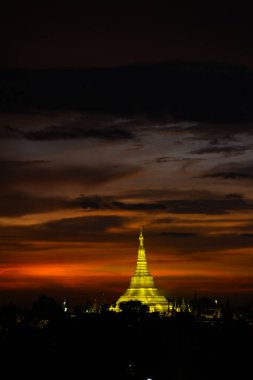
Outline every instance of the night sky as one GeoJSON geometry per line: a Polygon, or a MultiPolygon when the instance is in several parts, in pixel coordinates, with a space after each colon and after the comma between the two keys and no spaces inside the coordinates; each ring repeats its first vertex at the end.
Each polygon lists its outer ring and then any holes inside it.
{"type": "Polygon", "coordinates": [[[252,300],[253,288],[253,60],[253,36],[252,15],[246,7],[215,5],[210,2],[172,5],[148,1],[112,3],[66,1],[34,2],[2,1],[0,7],[0,39],[1,45],[0,80],[0,302],[25,303],[44,293],[59,299],[68,298],[73,304],[95,299],[110,302],[117,299],[128,286],[136,264],[139,230],[142,226],[149,268],[157,286],[169,297],[211,296],[238,302],[252,300]]]}

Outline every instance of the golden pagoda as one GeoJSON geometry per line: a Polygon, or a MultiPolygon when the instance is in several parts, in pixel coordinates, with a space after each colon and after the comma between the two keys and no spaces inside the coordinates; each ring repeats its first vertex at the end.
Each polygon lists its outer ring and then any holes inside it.
{"type": "Polygon", "coordinates": [[[119,306],[121,302],[136,301],[141,301],[145,305],[149,306],[149,312],[168,313],[168,302],[164,296],[160,294],[154,283],[153,278],[148,270],[144,245],[143,244],[144,239],[141,229],[139,239],[140,243],[138,253],[136,269],[131,279],[130,286],[126,291],[118,300],[115,305],[110,307],[110,310],[118,312],[121,311],[119,306]]]}

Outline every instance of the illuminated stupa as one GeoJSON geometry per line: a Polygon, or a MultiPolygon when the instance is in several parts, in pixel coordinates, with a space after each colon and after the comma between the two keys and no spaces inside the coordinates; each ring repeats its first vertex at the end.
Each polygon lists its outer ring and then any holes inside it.
{"type": "Polygon", "coordinates": [[[139,238],[140,244],[138,251],[138,253],[136,269],[131,279],[130,286],[122,296],[117,301],[115,306],[109,309],[113,311],[119,312],[120,310],[119,304],[123,302],[134,301],[141,301],[145,305],[149,306],[149,312],[168,313],[168,302],[164,296],[160,294],[148,269],[146,258],[145,249],[143,243],[144,238],[141,230],[139,238]]]}

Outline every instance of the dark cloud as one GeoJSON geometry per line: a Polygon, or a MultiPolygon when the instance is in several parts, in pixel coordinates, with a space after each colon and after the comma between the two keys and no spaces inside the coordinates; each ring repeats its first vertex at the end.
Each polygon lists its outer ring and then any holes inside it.
{"type": "Polygon", "coordinates": [[[145,161],[145,164],[158,163],[158,164],[162,163],[173,162],[182,162],[183,159],[181,158],[170,156],[161,156],[163,157],[158,157],[153,160],[149,160],[145,161]]]}
{"type": "Polygon", "coordinates": [[[2,160],[4,161],[0,161],[0,168],[3,170],[10,170],[13,168],[24,167],[28,166],[29,167],[37,166],[38,165],[51,163],[51,161],[41,160],[31,160],[27,161],[17,160],[2,160]]]}
{"type": "Polygon", "coordinates": [[[158,157],[155,161],[157,163],[165,163],[171,161],[176,161],[174,160],[176,159],[172,160],[174,159],[171,157],[166,156],[162,157],[158,157]]]}
{"type": "Polygon", "coordinates": [[[0,226],[1,239],[3,244],[7,241],[11,241],[15,238],[16,241],[53,241],[66,242],[70,241],[83,242],[95,242],[99,235],[99,241],[111,241],[111,236],[109,232],[110,228],[115,228],[124,227],[126,223],[133,220],[133,218],[120,216],[111,215],[109,216],[88,216],[72,218],[67,218],[49,222],[47,223],[28,226],[0,226]]]}
{"type": "Polygon", "coordinates": [[[217,166],[201,177],[206,178],[211,178],[224,179],[233,180],[250,181],[250,183],[253,179],[253,164],[249,162],[250,163],[232,163],[224,164],[217,166]]]}
{"type": "MultiPolygon", "coordinates": [[[[252,95],[253,74],[250,69],[238,66],[220,64],[185,62],[167,62],[155,64],[136,65],[114,68],[98,69],[13,71],[4,70],[0,72],[1,91],[0,95],[2,111],[10,111],[38,109],[51,110],[69,110],[112,114],[124,116],[144,114],[152,118],[163,118],[170,115],[175,119],[226,123],[231,122],[245,122],[253,120],[252,95]]],[[[54,137],[51,131],[44,131],[37,135],[30,135],[30,138],[54,137]]]]}
{"type": "Polygon", "coordinates": [[[241,199],[235,200],[237,199],[231,199],[215,200],[211,199],[199,200],[191,200],[185,199],[187,200],[176,200],[167,202],[167,211],[171,213],[186,214],[225,214],[237,210],[253,210],[253,203],[241,199]]]}
{"type": "Polygon", "coordinates": [[[229,156],[240,155],[244,153],[250,149],[249,147],[243,146],[207,146],[207,147],[199,149],[190,152],[188,153],[201,155],[204,154],[221,154],[225,156],[229,156]]]}
{"type": "Polygon", "coordinates": [[[179,238],[184,238],[195,237],[200,236],[200,234],[187,232],[176,232],[170,231],[168,232],[161,232],[161,235],[164,236],[179,238]]]}
{"type": "Polygon", "coordinates": [[[40,140],[50,140],[73,139],[87,139],[114,140],[122,140],[133,139],[134,135],[129,131],[117,128],[92,129],[87,130],[79,128],[59,128],[61,127],[55,128],[49,127],[42,130],[36,131],[32,131],[24,133],[24,137],[29,140],[35,141],[40,140]]]}
{"type": "Polygon", "coordinates": [[[42,213],[62,209],[72,208],[76,205],[74,202],[66,198],[62,197],[45,196],[43,197],[38,195],[28,194],[23,192],[13,191],[9,191],[6,193],[1,192],[0,212],[0,216],[11,217],[16,217],[25,215],[29,214],[42,213]]]}
{"type": "Polygon", "coordinates": [[[167,223],[165,224],[172,223],[175,221],[175,218],[166,217],[168,218],[164,218],[156,219],[155,222],[156,224],[160,224],[167,223]]]}
{"type": "Polygon", "coordinates": [[[234,120],[226,123],[222,123],[218,120],[214,123],[208,123],[204,122],[196,123],[183,128],[179,125],[175,126],[170,130],[175,133],[192,135],[194,139],[196,136],[201,140],[205,140],[209,141],[212,145],[216,145],[220,143],[230,143],[236,141],[235,136],[241,134],[246,134],[253,135],[253,126],[252,122],[243,122],[238,120],[234,120]]]}
{"type": "Polygon", "coordinates": [[[23,133],[17,129],[8,125],[2,125],[4,126],[0,126],[0,139],[19,139],[23,137],[23,133]]]}
{"type": "MultiPolygon", "coordinates": [[[[64,247],[58,245],[62,243],[73,242],[78,243],[93,244],[84,250],[83,256],[92,255],[95,242],[122,243],[134,238],[129,232],[127,227],[129,223],[137,222],[134,217],[125,217],[116,215],[104,216],[88,216],[63,219],[46,223],[29,226],[0,226],[1,241],[0,246],[3,251],[1,258],[3,263],[18,262],[19,258],[13,252],[13,260],[9,253],[17,250],[26,254],[22,257],[22,261],[30,260],[32,252],[36,252],[39,258],[47,262],[52,261],[59,262],[59,256],[57,255],[51,258],[46,254],[48,250],[57,250],[64,247]],[[110,232],[114,228],[124,230],[124,232],[110,232]],[[37,246],[40,242],[45,242],[45,245],[37,246]],[[15,246],[13,246],[13,240],[15,240],[15,246]]],[[[253,242],[251,236],[246,232],[237,228],[238,232],[225,233],[222,231],[210,234],[203,232],[203,233],[185,228],[176,230],[174,229],[165,231],[164,229],[156,232],[148,231],[148,242],[145,247],[150,252],[162,249],[166,258],[169,256],[164,247],[170,247],[170,249],[175,249],[175,255],[178,260],[185,260],[185,255],[191,260],[203,261],[210,260],[218,260],[219,258],[228,257],[227,250],[252,247],[253,242]],[[190,245],[186,242],[190,239],[190,245]]],[[[72,260],[81,258],[80,253],[74,253],[71,257],[71,249],[68,245],[69,252],[61,259],[67,258],[72,260]]],[[[33,260],[39,261],[35,256],[33,260]]],[[[93,259],[98,260],[97,255],[93,259]]]]}
{"type": "Polygon", "coordinates": [[[253,210],[253,202],[245,199],[240,195],[234,194],[230,194],[219,198],[219,199],[208,198],[200,199],[168,199],[158,200],[155,202],[145,201],[147,202],[126,202],[122,200],[118,200],[109,198],[97,197],[81,197],[75,201],[87,211],[94,210],[122,210],[150,212],[155,212],[162,211],[166,213],[185,214],[225,214],[237,210],[253,210]]]}
{"type": "Polygon", "coordinates": [[[91,216],[74,218],[70,218],[54,221],[41,225],[40,230],[41,233],[54,240],[58,240],[74,239],[84,241],[94,241],[94,239],[97,235],[99,230],[99,235],[102,239],[102,235],[106,233],[110,228],[117,227],[123,227],[128,219],[124,217],[111,215],[113,216],[91,216]]]}
{"type": "Polygon", "coordinates": [[[125,211],[123,210],[136,211],[157,211],[166,209],[166,205],[162,203],[156,202],[151,202],[133,203],[121,201],[116,199],[117,198],[105,197],[106,198],[95,196],[89,197],[81,197],[76,200],[77,204],[79,204],[83,209],[88,210],[120,210],[125,211]]]}
{"type": "MultiPolygon", "coordinates": [[[[99,195],[82,196],[75,198],[69,198],[61,196],[44,196],[17,191],[1,192],[0,216],[7,216],[11,217],[37,213],[42,213],[57,210],[63,210],[70,209],[83,210],[84,212],[95,211],[134,211],[146,213],[154,213],[159,212],[181,214],[224,214],[237,210],[253,210],[253,203],[239,194],[228,194],[218,199],[209,198],[197,199],[159,199],[159,197],[155,200],[151,201],[147,200],[141,202],[137,202],[128,195],[127,201],[122,197],[116,195],[108,196],[97,196],[99,195]]],[[[168,217],[156,219],[156,223],[171,223],[175,219],[168,217]]]]}
{"type": "MultiPolygon", "coordinates": [[[[229,260],[229,250],[235,250],[242,248],[248,248],[253,246],[253,241],[251,237],[246,237],[238,231],[238,233],[210,233],[199,233],[197,232],[184,230],[172,231],[168,230],[168,231],[157,232],[154,236],[149,237],[149,246],[155,249],[163,249],[167,246],[171,249],[175,249],[176,260],[185,260],[185,257],[190,260],[197,261],[209,261],[209,260],[223,263],[224,258],[229,260]]],[[[246,264],[246,260],[247,254],[245,254],[240,265],[252,265],[250,256],[246,264]]]]}
{"type": "Polygon", "coordinates": [[[240,179],[244,180],[244,179],[248,180],[248,179],[252,180],[253,179],[253,175],[249,173],[240,172],[236,171],[232,171],[224,172],[220,171],[222,172],[212,173],[208,174],[202,177],[220,178],[227,179],[233,179],[240,180],[240,179]]]}
{"type": "MultiPolygon", "coordinates": [[[[134,131],[141,126],[143,122],[141,119],[133,125],[129,126],[126,121],[117,120],[115,116],[100,115],[96,114],[82,115],[72,115],[71,111],[67,112],[62,111],[45,113],[37,111],[29,112],[23,113],[5,114],[2,118],[2,123],[7,119],[13,126],[0,125],[0,140],[19,140],[38,141],[79,140],[95,140],[108,142],[133,140],[136,138],[134,131]],[[49,124],[41,128],[41,124],[49,124]],[[18,124],[25,124],[21,126],[18,124]],[[74,118],[78,119],[73,121],[74,118]]],[[[1,114],[0,116],[0,124],[1,122],[1,114]]]]}
{"type": "Polygon", "coordinates": [[[80,185],[85,186],[98,185],[126,177],[136,174],[142,169],[134,166],[120,165],[111,165],[89,166],[65,165],[64,167],[60,166],[56,166],[49,162],[43,161],[1,161],[0,166],[2,169],[0,180],[0,184],[3,189],[14,188],[18,187],[31,189],[35,187],[47,186],[47,188],[65,186],[80,185]]]}
{"type": "Polygon", "coordinates": [[[144,161],[144,164],[147,165],[154,164],[152,163],[159,164],[164,164],[170,162],[177,162],[182,164],[181,167],[183,171],[193,165],[197,164],[202,161],[204,161],[204,159],[200,158],[194,159],[196,158],[184,158],[186,157],[181,158],[169,156],[162,156],[164,157],[159,157],[152,160],[148,160],[144,161]]]}
{"type": "Polygon", "coordinates": [[[114,195],[113,199],[129,200],[132,199],[135,201],[141,199],[141,200],[145,199],[153,203],[158,202],[177,201],[188,200],[192,202],[196,201],[196,202],[232,200],[242,200],[246,202],[250,202],[242,193],[236,192],[231,192],[225,193],[216,191],[206,190],[198,190],[193,188],[184,190],[181,188],[160,188],[158,189],[152,188],[148,189],[141,189],[125,193],[121,193],[121,195],[114,195]]]}
{"type": "Polygon", "coordinates": [[[0,139],[18,139],[23,138],[32,141],[53,141],[57,140],[80,139],[93,139],[113,141],[122,140],[134,139],[134,135],[130,131],[118,128],[112,127],[98,128],[88,129],[79,127],[69,126],[50,126],[39,130],[35,130],[23,131],[13,127],[8,127],[4,126],[0,128],[0,139]]]}

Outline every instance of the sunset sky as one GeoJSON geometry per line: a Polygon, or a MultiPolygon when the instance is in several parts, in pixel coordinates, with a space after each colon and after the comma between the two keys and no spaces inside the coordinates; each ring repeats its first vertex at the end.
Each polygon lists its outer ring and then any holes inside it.
{"type": "Polygon", "coordinates": [[[0,16],[2,56],[0,66],[0,302],[28,303],[43,293],[60,300],[66,297],[74,304],[96,299],[109,303],[117,299],[128,286],[136,264],[139,231],[142,226],[149,269],[158,288],[169,298],[184,296],[190,300],[196,290],[198,296],[208,296],[240,302],[252,300],[253,290],[253,87],[252,20],[248,10],[211,5],[181,6],[159,5],[155,2],[140,2],[132,6],[123,2],[120,7],[111,2],[101,8],[98,2],[88,5],[83,2],[20,2],[2,2],[0,16]]]}

